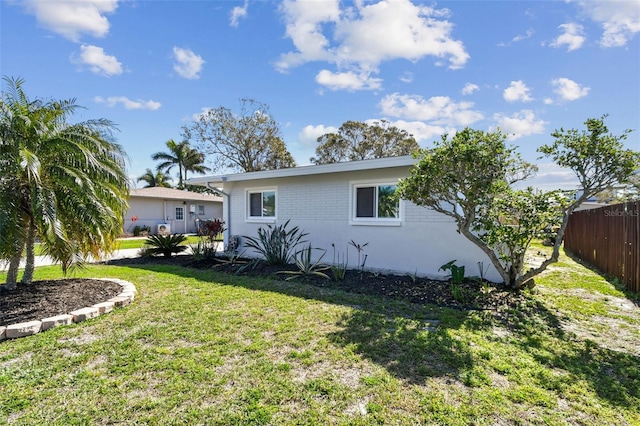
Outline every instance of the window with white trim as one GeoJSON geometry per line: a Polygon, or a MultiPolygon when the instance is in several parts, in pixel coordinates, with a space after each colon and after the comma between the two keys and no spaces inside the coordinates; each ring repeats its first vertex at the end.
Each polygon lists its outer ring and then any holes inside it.
{"type": "Polygon", "coordinates": [[[198,205],[198,215],[204,215],[205,213],[205,206],[203,205],[198,205]]]}
{"type": "Polygon", "coordinates": [[[363,221],[400,222],[400,202],[394,198],[394,193],[398,186],[394,183],[365,183],[353,185],[353,210],[352,217],[354,222],[363,221]]]}
{"type": "Polygon", "coordinates": [[[175,220],[178,221],[183,221],[184,219],[184,207],[180,206],[176,206],[175,209],[175,220]]]}
{"type": "Polygon", "coordinates": [[[276,193],[275,189],[271,189],[267,190],[247,190],[247,208],[248,206],[247,217],[250,219],[259,219],[276,218],[276,193]]]}

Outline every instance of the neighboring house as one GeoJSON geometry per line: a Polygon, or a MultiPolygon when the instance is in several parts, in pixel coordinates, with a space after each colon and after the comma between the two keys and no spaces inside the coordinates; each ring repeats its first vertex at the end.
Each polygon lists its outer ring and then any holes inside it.
{"type": "MultiPolygon", "coordinates": [[[[297,226],[309,235],[305,238],[313,247],[327,250],[323,262],[333,263],[335,246],[336,263],[342,261],[348,251],[349,268],[356,267],[358,254],[349,241],[366,246],[362,254],[367,255],[365,268],[443,278],[446,274],[439,267],[455,258],[457,266],[465,265],[467,275],[478,275],[478,262],[483,262],[486,269],[490,262],[486,255],[457,231],[455,222],[447,216],[404,200],[396,203],[391,196],[399,180],[409,175],[409,170],[416,161],[410,156],[388,158],[301,167],[248,173],[192,178],[188,183],[217,189],[223,196],[225,205],[223,215],[227,228],[224,238],[227,245],[230,235],[240,235],[240,251],[244,250],[242,236],[256,236],[258,228],[273,224],[281,224],[290,219],[290,227],[297,226]]],[[[486,278],[501,281],[494,268],[490,267],[486,278]]],[[[246,249],[245,255],[254,256],[252,249],[246,249]]]]}
{"type": "Polygon", "coordinates": [[[131,189],[128,201],[129,207],[124,219],[124,231],[130,233],[135,226],[148,226],[152,234],[161,233],[196,233],[198,229],[198,221],[210,219],[222,218],[222,197],[163,187],[150,187],[139,189],[131,189]]]}

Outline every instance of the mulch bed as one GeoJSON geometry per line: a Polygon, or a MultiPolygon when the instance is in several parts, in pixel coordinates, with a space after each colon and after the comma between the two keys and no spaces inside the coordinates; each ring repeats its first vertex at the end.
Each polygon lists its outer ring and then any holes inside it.
{"type": "MultiPolygon", "coordinates": [[[[401,275],[367,272],[369,271],[348,270],[342,280],[328,279],[312,275],[296,277],[293,281],[313,285],[318,287],[338,289],[353,293],[382,296],[422,304],[429,304],[460,309],[490,310],[515,304],[520,298],[520,294],[499,287],[491,283],[483,283],[475,279],[467,279],[459,284],[453,284],[449,281],[444,281],[412,276],[409,274],[401,275]]],[[[299,271],[295,265],[271,266],[261,261],[254,267],[245,268],[239,273],[239,265],[232,265],[218,258],[196,259],[190,255],[180,255],[169,258],[159,257],[144,257],[114,260],[108,263],[118,265],[168,264],[203,270],[210,269],[229,274],[261,277],[279,280],[284,280],[292,276],[281,272],[286,271],[299,271]]],[[[330,269],[323,272],[332,277],[330,269]]],[[[240,259],[241,264],[249,259],[240,259]]]]}
{"type": "Polygon", "coordinates": [[[66,313],[106,301],[122,292],[122,287],[117,283],[91,279],[69,278],[69,279],[37,281],[27,285],[23,284],[18,284],[15,290],[0,292],[0,325],[8,325],[46,318],[66,313]]]}
{"type": "MultiPolygon", "coordinates": [[[[477,280],[469,279],[460,284],[406,275],[385,274],[354,270],[348,270],[341,281],[313,276],[296,277],[294,281],[313,285],[318,287],[338,289],[357,294],[375,295],[422,304],[430,304],[467,310],[478,310],[497,309],[518,303],[519,294],[497,288],[493,285],[485,285],[477,280]]],[[[15,290],[10,292],[0,292],[0,326],[41,319],[65,313],[108,300],[121,292],[121,288],[117,283],[88,279],[72,278],[46,281],[36,281],[28,285],[19,284],[15,290]]],[[[210,269],[224,273],[284,280],[292,275],[278,273],[284,271],[297,271],[296,265],[270,266],[262,262],[255,267],[238,272],[238,267],[221,261],[217,258],[209,259],[196,259],[188,254],[169,258],[159,257],[146,257],[112,260],[107,263],[114,265],[141,266],[151,264],[169,264],[198,269],[210,269]]],[[[330,277],[332,271],[325,271],[330,277]]]]}

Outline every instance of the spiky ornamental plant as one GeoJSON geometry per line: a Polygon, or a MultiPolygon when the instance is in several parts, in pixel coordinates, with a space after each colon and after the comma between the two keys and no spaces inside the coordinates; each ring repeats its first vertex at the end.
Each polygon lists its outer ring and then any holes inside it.
{"type": "Polygon", "coordinates": [[[180,253],[186,250],[189,247],[183,244],[188,238],[182,234],[172,234],[170,235],[153,235],[148,237],[145,241],[145,253],[151,255],[163,255],[166,257],[171,257],[173,253],[180,253]]]}

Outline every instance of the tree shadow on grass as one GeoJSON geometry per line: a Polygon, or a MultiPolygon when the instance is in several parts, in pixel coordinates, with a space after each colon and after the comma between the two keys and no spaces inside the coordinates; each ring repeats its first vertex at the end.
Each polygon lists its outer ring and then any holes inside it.
{"type": "Polygon", "coordinates": [[[341,329],[326,336],[329,341],[339,346],[349,346],[353,351],[383,367],[396,377],[412,383],[424,384],[426,378],[433,376],[457,377],[462,369],[471,369],[473,364],[469,343],[452,337],[447,330],[463,326],[482,327],[481,323],[468,320],[468,311],[430,305],[420,305],[387,297],[352,293],[337,289],[309,285],[296,280],[284,281],[275,279],[238,276],[206,270],[186,268],[179,266],[147,264],[134,264],[125,266],[164,273],[172,273],[185,278],[195,278],[223,285],[277,293],[351,308],[340,317],[337,325],[341,329]]]}
{"type": "Polygon", "coordinates": [[[514,346],[534,359],[540,366],[531,379],[541,388],[556,392],[560,398],[568,386],[579,381],[586,381],[586,386],[603,400],[615,406],[630,407],[640,406],[640,357],[606,348],[596,342],[582,340],[563,330],[561,319],[542,302],[532,297],[525,297],[521,303],[507,307],[501,311],[479,313],[424,305],[417,305],[388,298],[348,293],[343,291],[312,286],[293,281],[289,282],[262,278],[250,278],[175,266],[145,264],[128,266],[213,282],[224,285],[277,293],[351,307],[336,324],[341,328],[326,337],[333,343],[345,347],[381,366],[394,376],[409,383],[422,384],[430,377],[440,377],[458,381],[469,386],[490,385],[485,373],[490,369],[483,355],[473,348],[473,343],[459,336],[454,330],[463,328],[481,333],[489,339],[514,346]],[[500,326],[508,330],[507,336],[496,336],[489,330],[500,326]]]}
{"type": "Polygon", "coordinates": [[[568,385],[584,381],[590,390],[594,392],[603,400],[613,405],[627,408],[640,406],[640,356],[607,348],[595,341],[580,338],[573,333],[565,331],[560,318],[539,300],[527,297],[526,302],[511,310],[501,320],[511,330],[512,338],[508,341],[524,351],[549,373],[534,378],[539,386],[557,391],[560,397],[568,385]]]}

